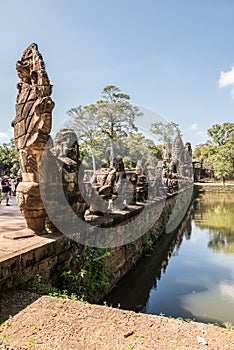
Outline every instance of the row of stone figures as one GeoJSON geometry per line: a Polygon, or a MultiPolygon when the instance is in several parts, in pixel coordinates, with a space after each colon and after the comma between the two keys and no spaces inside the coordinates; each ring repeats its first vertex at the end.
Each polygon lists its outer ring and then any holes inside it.
{"type": "Polygon", "coordinates": [[[110,211],[113,209],[124,209],[130,204],[135,204],[138,202],[144,202],[148,197],[148,185],[147,178],[143,171],[143,167],[139,161],[135,169],[131,170],[125,170],[125,169],[122,157],[120,155],[116,158],[113,169],[103,168],[97,170],[94,175],[88,183],[85,183],[91,188],[90,193],[90,205],[89,212],[94,213],[110,211]]]}
{"type": "Polygon", "coordinates": [[[191,159],[190,151],[185,149],[179,134],[173,143],[172,152],[167,148],[164,159],[156,169],[145,169],[139,161],[135,170],[125,171],[122,157],[117,157],[114,169],[101,169],[96,172],[91,182],[87,184],[83,181],[84,171],[80,160],[79,147],[77,137],[73,131],[68,129],[60,130],[52,141],[50,134],[52,123],[52,111],[55,105],[50,96],[52,92],[52,87],[45,69],[45,64],[36,44],[32,43],[24,52],[21,59],[16,64],[16,69],[20,80],[17,86],[18,92],[16,100],[16,116],[12,123],[14,130],[14,139],[16,147],[20,154],[20,165],[22,180],[18,185],[16,194],[19,206],[26,222],[26,228],[21,234],[42,234],[45,230],[46,226],[55,230],[53,217],[62,222],[64,217],[75,214],[83,220],[88,208],[90,212],[105,212],[113,208],[123,209],[128,205],[153,199],[164,194],[168,190],[176,190],[189,179],[190,175],[189,163],[191,159]]]}
{"type": "Polygon", "coordinates": [[[87,184],[90,188],[89,192],[90,200],[90,205],[89,212],[104,212],[109,209],[124,209],[128,204],[133,205],[137,203],[142,203],[148,200],[153,200],[158,197],[164,197],[168,194],[171,194],[192,183],[193,174],[191,158],[191,146],[189,142],[184,146],[178,134],[173,145],[173,157],[167,154],[163,161],[159,161],[156,169],[148,168],[142,165],[142,161],[138,161],[135,169],[125,170],[123,160],[120,155],[115,159],[114,169],[101,169],[97,170],[91,180],[87,184]],[[175,152],[175,145],[179,146],[175,152]]]}

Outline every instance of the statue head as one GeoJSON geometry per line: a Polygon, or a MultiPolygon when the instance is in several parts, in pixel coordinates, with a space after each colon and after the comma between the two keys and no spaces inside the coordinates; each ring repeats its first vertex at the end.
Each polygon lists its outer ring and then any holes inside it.
{"type": "Polygon", "coordinates": [[[125,169],[122,156],[120,155],[119,154],[116,158],[115,163],[115,168],[116,172],[126,171],[125,170],[125,169]]]}
{"type": "Polygon", "coordinates": [[[53,155],[59,158],[66,158],[64,157],[70,158],[75,161],[76,161],[80,158],[79,147],[76,133],[71,129],[61,129],[56,135],[53,141],[53,146],[52,151],[53,155]]]}
{"type": "Polygon", "coordinates": [[[142,163],[139,159],[137,162],[136,169],[136,173],[138,176],[142,176],[143,174],[143,168],[142,163]]]}
{"type": "Polygon", "coordinates": [[[191,156],[192,155],[192,151],[191,144],[190,142],[186,142],[185,144],[185,148],[188,152],[191,156]]]}

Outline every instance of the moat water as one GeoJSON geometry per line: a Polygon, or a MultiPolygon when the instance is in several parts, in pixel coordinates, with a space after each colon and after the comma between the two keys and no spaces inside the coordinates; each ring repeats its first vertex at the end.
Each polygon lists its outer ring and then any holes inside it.
{"type": "Polygon", "coordinates": [[[111,293],[106,300],[107,304],[124,309],[151,314],[179,317],[207,323],[211,322],[221,324],[228,321],[234,324],[234,194],[210,194],[206,193],[195,200],[193,209],[177,231],[172,235],[165,234],[152,252],[148,255],[142,258],[133,270],[129,272],[111,293]]]}

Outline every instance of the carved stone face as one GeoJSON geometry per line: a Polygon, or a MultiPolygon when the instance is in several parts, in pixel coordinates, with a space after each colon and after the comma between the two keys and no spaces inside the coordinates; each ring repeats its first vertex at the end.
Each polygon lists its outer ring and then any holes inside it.
{"type": "Polygon", "coordinates": [[[75,161],[79,159],[79,147],[77,141],[74,144],[68,148],[67,157],[73,159],[71,160],[75,160],[75,161]]]}
{"type": "Polygon", "coordinates": [[[115,168],[117,172],[120,172],[125,170],[123,160],[121,156],[117,156],[115,163],[115,168]]]}
{"type": "Polygon", "coordinates": [[[52,153],[56,156],[59,157],[67,157],[72,159],[72,160],[76,161],[78,160],[80,156],[79,151],[79,146],[77,141],[77,137],[74,131],[69,129],[68,129],[64,129],[59,131],[56,135],[54,139],[54,144],[52,153]]]}

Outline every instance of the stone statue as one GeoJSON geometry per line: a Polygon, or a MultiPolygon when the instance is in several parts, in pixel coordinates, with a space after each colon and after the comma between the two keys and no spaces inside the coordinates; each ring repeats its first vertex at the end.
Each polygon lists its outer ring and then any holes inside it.
{"type": "Polygon", "coordinates": [[[192,156],[192,149],[190,141],[185,143],[184,156],[184,174],[189,177],[192,178],[193,176],[192,156]]]}
{"type": "Polygon", "coordinates": [[[61,222],[68,220],[69,223],[73,220],[69,216],[73,217],[73,212],[77,218],[84,219],[84,215],[87,208],[87,205],[84,199],[85,192],[84,183],[84,170],[80,159],[79,146],[76,133],[71,129],[61,129],[56,134],[52,142],[47,143],[47,147],[45,153],[44,153],[40,171],[40,186],[42,197],[43,199],[50,217],[52,217],[52,222],[49,217],[46,220],[46,230],[52,232],[56,230],[56,223],[60,227],[61,222]],[[70,207],[72,211],[68,210],[70,207]]]}
{"type": "Polygon", "coordinates": [[[24,52],[20,61],[16,62],[16,69],[20,80],[17,85],[18,93],[16,100],[16,116],[12,123],[14,130],[14,137],[15,145],[20,154],[20,167],[23,181],[19,183],[16,193],[19,207],[26,221],[26,228],[25,233],[39,234],[44,232],[46,214],[43,203],[41,199],[39,185],[39,170],[41,161],[41,157],[48,139],[52,124],[52,111],[54,107],[54,103],[50,96],[52,92],[52,85],[51,85],[45,69],[45,64],[36,44],[32,43],[24,52]]]}
{"type": "Polygon", "coordinates": [[[62,183],[65,196],[69,205],[73,210],[77,216],[83,219],[85,211],[88,208],[82,195],[85,193],[84,184],[84,170],[80,158],[79,146],[76,133],[70,129],[61,129],[56,135],[53,141],[53,146],[51,152],[56,158],[58,166],[58,171],[62,173],[62,183]]]}
{"type": "Polygon", "coordinates": [[[186,142],[185,145],[185,149],[190,157],[191,159],[192,157],[192,150],[191,143],[190,142],[186,142]]]}
{"type": "Polygon", "coordinates": [[[121,181],[121,179],[125,178],[126,174],[125,173],[125,169],[123,160],[122,156],[118,155],[115,160],[114,165],[114,166],[116,173],[116,184],[121,181]]]}
{"type": "Polygon", "coordinates": [[[116,209],[120,209],[121,210],[125,208],[127,203],[127,184],[125,168],[122,156],[118,155],[115,160],[114,164],[114,168],[116,172],[116,176],[114,184],[114,193],[118,194],[117,195],[115,199],[114,197],[113,207],[116,209]]]}
{"type": "Polygon", "coordinates": [[[163,154],[163,160],[169,162],[170,162],[171,158],[171,144],[168,142],[167,142],[164,149],[163,154]]]}
{"type": "Polygon", "coordinates": [[[145,173],[144,175],[144,170],[142,165],[142,161],[138,160],[137,162],[136,169],[137,178],[136,191],[136,198],[137,202],[145,202],[148,196],[148,183],[146,177],[145,173]]]}
{"type": "MultiPolygon", "coordinates": [[[[173,142],[172,151],[172,159],[175,163],[177,167],[183,162],[184,156],[184,145],[181,137],[179,133],[180,132],[178,132],[173,142]]],[[[179,170],[178,168],[177,171],[179,170]]]]}

